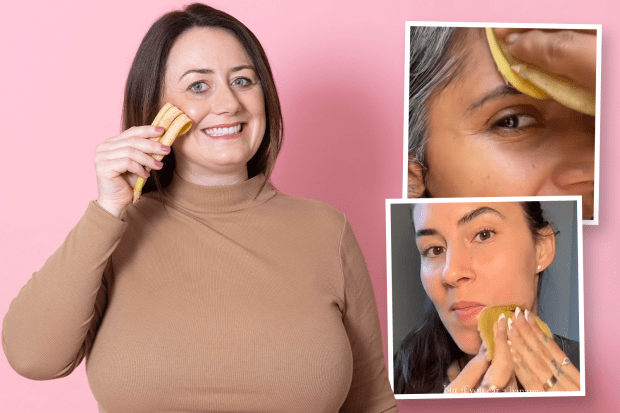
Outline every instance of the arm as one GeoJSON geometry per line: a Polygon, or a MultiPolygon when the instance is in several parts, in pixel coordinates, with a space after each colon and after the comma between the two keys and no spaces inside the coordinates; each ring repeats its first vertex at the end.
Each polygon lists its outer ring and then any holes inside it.
{"type": "Polygon", "coordinates": [[[389,382],[383,353],[381,333],[377,309],[371,280],[360,248],[348,223],[345,219],[340,246],[340,255],[345,295],[345,309],[343,315],[343,323],[350,341],[354,368],[351,386],[345,402],[341,408],[341,412],[387,412],[394,413],[398,411],[395,398],[389,382]]]}
{"type": "Polygon", "coordinates": [[[65,376],[75,369],[89,350],[107,303],[107,286],[104,278],[111,275],[110,256],[120,241],[127,225],[93,201],[89,205],[85,214],[71,231],[62,245],[46,262],[41,270],[35,273],[12,302],[4,320],[2,331],[2,343],[7,359],[16,372],[25,377],[38,380],[51,379],[65,376]]]}

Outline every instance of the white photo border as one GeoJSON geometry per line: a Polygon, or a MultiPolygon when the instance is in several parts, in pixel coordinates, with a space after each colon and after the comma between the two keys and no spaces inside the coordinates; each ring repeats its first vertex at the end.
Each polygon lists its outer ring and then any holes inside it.
{"type": "Polygon", "coordinates": [[[403,148],[403,198],[407,199],[408,173],[408,141],[409,119],[409,102],[410,50],[411,46],[410,37],[410,27],[424,26],[433,27],[486,27],[511,28],[515,27],[528,28],[566,29],[585,30],[597,30],[596,106],[595,125],[594,203],[592,220],[582,220],[583,225],[599,225],[599,217],[600,157],[600,128],[601,96],[601,67],[602,33],[602,25],[598,24],[551,24],[529,23],[453,22],[437,22],[407,21],[405,33],[406,43],[405,51],[404,102],[404,124],[403,133],[404,137],[403,148]]]}
{"type": "Polygon", "coordinates": [[[438,399],[524,397],[556,397],[585,396],[586,385],[585,374],[585,347],[583,297],[583,247],[582,238],[583,234],[582,227],[583,223],[582,214],[582,196],[547,196],[545,197],[485,197],[463,198],[419,198],[397,199],[386,199],[386,252],[387,274],[388,346],[388,367],[389,381],[394,391],[394,341],[393,320],[392,245],[391,222],[391,205],[400,204],[451,203],[484,202],[571,201],[576,202],[577,210],[576,214],[577,236],[578,273],[578,296],[580,360],[580,391],[536,392],[495,393],[491,392],[425,394],[395,394],[396,399],[438,399]]]}

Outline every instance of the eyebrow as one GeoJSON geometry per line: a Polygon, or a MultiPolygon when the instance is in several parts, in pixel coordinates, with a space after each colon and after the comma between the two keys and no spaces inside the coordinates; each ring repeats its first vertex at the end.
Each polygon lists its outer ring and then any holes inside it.
{"type": "Polygon", "coordinates": [[[515,96],[520,96],[525,95],[510,85],[503,84],[483,95],[469,106],[466,111],[467,114],[479,108],[488,102],[488,101],[500,98],[515,96]]]}
{"type": "MultiPolygon", "coordinates": [[[[208,69],[205,68],[201,69],[191,69],[185,72],[179,79],[179,81],[188,74],[193,73],[206,74],[210,74],[214,73],[214,69],[208,69]]],[[[254,71],[255,72],[257,71],[253,65],[239,65],[241,66],[236,66],[231,69],[231,72],[237,72],[245,69],[249,69],[254,71]]]]}
{"type": "Polygon", "coordinates": [[[461,226],[472,220],[478,216],[487,213],[494,214],[498,216],[503,219],[506,217],[498,211],[490,207],[484,206],[467,213],[458,221],[457,226],[461,226]]]}
{"type": "Polygon", "coordinates": [[[417,239],[418,238],[422,236],[428,236],[437,235],[438,233],[438,231],[434,229],[419,229],[421,230],[417,230],[415,235],[417,239]]]}
{"type": "MultiPolygon", "coordinates": [[[[461,226],[469,222],[475,218],[483,214],[493,214],[505,220],[505,216],[500,212],[492,208],[487,206],[483,206],[473,210],[467,213],[457,222],[457,226],[461,226]]],[[[423,228],[416,231],[416,238],[424,236],[429,236],[436,235],[439,233],[436,229],[430,228],[423,228]]]]}

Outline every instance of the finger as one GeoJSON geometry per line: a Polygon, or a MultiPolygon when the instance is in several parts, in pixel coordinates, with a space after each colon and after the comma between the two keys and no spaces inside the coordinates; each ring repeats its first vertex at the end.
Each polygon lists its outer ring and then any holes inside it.
{"type": "Polygon", "coordinates": [[[540,381],[530,369],[524,361],[521,354],[518,349],[521,344],[519,341],[521,339],[513,334],[509,327],[508,335],[510,340],[510,349],[512,357],[514,372],[522,386],[527,390],[532,391],[544,391],[543,387],[540,381]]]}
{"type": "MultiPolygon", "coordinates": [[[[507,28],[494,28],[497,38],[502,41],[505,42],[507,36],[512,33],[523,33],[528,31],[535,30],[534,28],[526,28],[511,27],[507,28]]],[[[597,35],[597,30],[593,29],[582,29],[578,30],[573,30],[580,33],[597,35]]],[[[551,33],[552,32],[556,32],[567,29],[536,29],[542,31],[551,33]]]]}
{"type": "Polygon", "coordinates": [[[170,147],[162,144],[156,141],[139,137],[128,137],[123,139],[119,139],[112,141],[106,141],[97,146],[96,153],[101,152],[106,152],[126,146],[130,146],[140,150],[145,153],[149,154],[166,155],[170,152],[170,147]]]}
{"type": "MultiPolygon", "coordinates": [[[[570,386],[566,379],[557,375],[557,372],[551,368],[549,353],[542,345],[525,316],[521,311],[515,311],[514,320],[508,333],[513,357],[513,362],[518,359],[520,373],[529,377],[530,382],[530,386],[537,390],[542,386],[543,391],[562,391],[567,390],[566,384],[570,386]]],[[[515,366],[515,373],[517,370],[517,366],[515,366]]]]}
{"type": "Polygon", "coordinates": [[[528,316],[529,312],[526,310],[525,315],[525,319],[529,325],[535,337],[537,337],[543,348],[546,356],[546,360],[551,369],[558,378],[563,377],[573,383],[578,387],[580,386],[580,372],[569,360],[566,355],[554,340],[548,338],[540,328],[536,322],[534,317],[528,316]]]}
{"type": "Polygon", "coordinates": [[[160,137],[164,132],[164,128],[159,126],[147,125],[142,126],[136,126],[126,129],[118,135],[110,138],[105,142],[112,142],[123,139],[131,137],[137,137],[145,139],[150,138],[160,137]]]}
{"type": "Polygon", "coordinates": [[[546,352],[537,338],[534,334],[528,322],[526,321],[522,311],[517,307],[512,319],[511,328],[509,332],[509,339],[512,344],[512,348],[516,350],[523,361],[527,366],[529,370],[537,376],[541,383],[545,382],[554,374],[545,358],[550,360],[550,355],[544,353],[546,352]]]}
{"type": "Polygon", "coordinates": [[[111,179],[117,176],[124,175],[129,172],[135,174],[144,178],[148,178],[150,175],[142,165],[128,158],[121,158],[119,159],[113,159],[102,163],[102,173],[97,175],[100,176],[104,179],[111,179]]]}
{"type": "Polygon", "coordinates": [[[116,149],[101,153],[96,156],[95,166],[98,169],[97,161],[105,162],[110,160],[126,158],[138,163],[139,164],[152,169],[161,169],[163,165],[163,162],[158,161],[148,154],[147,154],[140,150],[130,146],[125,146],[116,149]]]}
{"type": "Polygon", "coordinates": [[[514,365],[513,367],[513,373],[505,389],[506,389],[507,392],[517,392],[519,391],[519,387],[517,381],[516,376],[514,372],[514,365]]]}
{"type": "MultiPolygon", "coordinates": [[[[506,387],[513,373],[512,358],[508,344],[507,327],[507,320],[503,312],[494,326],[494,332],[495,348],[491,368],[489,369],[490,373],[488,379],[488,389],[492,391],[498,388],[502,389],[506,387]]],[[[483,378],[483,388],[484,384],[485,380],[483,378]]]]}
{"type": "Polygon", "coordinates": [[[472,389],[475,389],[481,381],[483,376],[489,367],[490,363],[486,358],[487,356],[485,347],[481,346],[479,353],[471,360],[467,364],[456,378],[446,387],[445,392],[468,392],[472,389]]]}
{"type": "Polygon", "coordinates": [[[517,59],[551,73],[567,77],[592,90],[596,88],[596,58],[597,40],[596,35],[568,30],[562,30],[554,32],[548,32],[540,30],[530,30],[522,33],[515,32],[509,34],[506,38],[507,47],[513,58],[517,59]]]}

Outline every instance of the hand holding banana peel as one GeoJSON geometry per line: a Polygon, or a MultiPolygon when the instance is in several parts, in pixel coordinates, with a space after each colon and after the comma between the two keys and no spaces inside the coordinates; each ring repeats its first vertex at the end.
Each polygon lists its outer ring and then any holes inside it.
{"type": "MultiPolygon", "coordinates": [[[[161,138],[150,138],[163,144],[170,147],[177,137],[187,132],[191,127],[191,121],[182,111],[171,104],[167,103],[158,113],[152,125],[162,127],[166,130],[161,138]]],[[[139,177],[135,185],[133,192],[133,204],[138,205],[142,190],[147,178],[139,177]]],[[[157,155],[153,154],[152,156],[156,161],[161,161],[165,155],[157,155]]],[[[147,173],[152,169],[146,166],[147,173]]]]}
{"type": "Polygon", "coordinates": [[[147,170],[160,170],[164,164],[160,160],[171,151],[170,146],[175,138],[188,130],[191,126],[189,118],[184,115],[180,117],[182,112],[176,108],[169,112],[173,105],[165,105],[156,117],[153,125],[137,126],[126,129],[118,135],[107,139],[96,147],[93,159],[97,177],[98,195],[97,201],[100,206],[118,218],[124,209],[132,200],[134,196],[133,190],[138,180],[142,180],[140,190],[146,179],[150,176],[147,170]],[[167,135],[165,141],[162,135],[167,135]]]}
{"type": "Polygon", "coordinates": [[[596,115],[596,64],[597,42],[596,32],[580,30],[544,30],[501,28],[487,28],[486,31],[490,49],[499,71],[516,89],[526,94],[539,99],[550,98],[571,109],[590,115],[596,115]]]}

